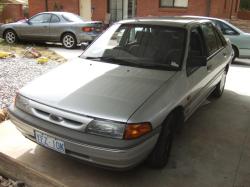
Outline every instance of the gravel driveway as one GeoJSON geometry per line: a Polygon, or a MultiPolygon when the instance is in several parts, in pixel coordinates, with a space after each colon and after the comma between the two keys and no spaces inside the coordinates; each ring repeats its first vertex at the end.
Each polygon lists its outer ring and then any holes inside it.
{"type": "Polygon", "coordinates": [[[17,58],[5,59],[0,59],[0,109],[7,107],[13,102],[16,92],[26,84],[35,78],[54,68],[59,65],[59,63],[51,61],[47,63],[42,65],[37,63],[34,59],[30,59],[18,57],[17,58]]]}

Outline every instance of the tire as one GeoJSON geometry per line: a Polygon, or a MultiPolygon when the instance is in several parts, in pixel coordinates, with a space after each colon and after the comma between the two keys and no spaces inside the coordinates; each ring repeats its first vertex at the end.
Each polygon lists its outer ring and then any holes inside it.
{"type": "Polygon", "coordinates": [[[72,49],[76,47],[77,43],[75,35],[74,35],[70,33],[67,33],[63,35],[62,39],[61,43],[62,41],[63,46],[67,49],[72,49]]]}
{"type": "Polygon", "coordinates": [[[220,81],[216,86],[215,90],[212,92],[212,96],[216,98],[220,98],[222,95],[223,94],[226,81],[227,72],[228,71],[224,70],[222,77],[220,81]]]}
{"type": "Polygon", "coordinates": [[[169,159],[173,141],[174,136],[174,132],[173,128],[176,124],[177,123],[177,119],[175,113],[170,113],[170,114],[167,118],[163,123],[162,125],[162,129],[157,142],[153,150],[150,154],[146,161],[147,165],[152,168],[159,169],[160,169],[164,168],[167,164],[169,159]]]}
{"type": "Polygon", "coordinates": [[[235,59],[239,57],[239,52],[237,48],[238,47],[232,46],[232,48],[234,52],[234,56],[232,62],[233,63],[235,63],[235,59]]]}
{"type": "Polygon", "coordinates": [[[5,41],[9,44],[13,44],[17,42],[18,38],[16,33],[14,32],[16,31],[11,30],[7,30],[6,32],[5,30],[4,37],[5,41]]]}

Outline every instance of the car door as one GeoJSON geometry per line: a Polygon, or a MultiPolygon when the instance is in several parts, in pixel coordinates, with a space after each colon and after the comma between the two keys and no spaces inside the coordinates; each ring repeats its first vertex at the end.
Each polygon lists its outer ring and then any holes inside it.
{"type": "Polygon", "coordinates": [[[190,91],[189,92],[187,98],[188,101],[185,108],[185,116],[187,117],[191,115],[199,105],[204,97],[204,89],[206,85],[209,81],[207,77],[208,76],[208,72],[206,64],[207,58],[205,43],[202,32],[201,28],[198,26],[196,27],[195,27],[190,31],[189,42],[188,57],[186,65],[186,70],[188,86],[190,91]]]}
{"type": "Polygon", "coordinates": [[[44,14],[39,14],[35,16],[28,20],[27,26],[24,28],[23,29],[22,33],[22,38],[27,39],[33,40],[37,40],[48,41],[49,37],[49,27],[51,16],[51,14],[47,13],[42,13],[44,14]]]}
{"type": "Polygon", "coordinates": [[[223,68],[225,63],[227,62],[230,57],[229,50],[228,52],[225,46],[228,44],[226,42],[220,34],[218,30],[214,25],[210,23],[205,23],[207,24],[202,24],[202,30],[207,48],[207,77],[209,81],[207,85],[206,86],[207,91],[210,91],[218,82],[224,70],[223,68]]]}
{"type": "Polygon", "coordinates": [[[60,41],[61,32],[62,34],[64,29],[65,31],[65,27],[66,29],[67,27],[57,15],[53,14],[51,14],[51,18],[49,28],[50,41],[60,41]]]}

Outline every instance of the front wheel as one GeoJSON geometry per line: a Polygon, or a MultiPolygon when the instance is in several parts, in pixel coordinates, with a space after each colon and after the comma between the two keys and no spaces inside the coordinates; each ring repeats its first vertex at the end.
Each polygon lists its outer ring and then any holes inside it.
{"type": "Polygon", "coordinates": [[[164,123],[163,123],[161,132],[157,142],[153,150],[149,156],[147,160],[147,163],[150,167],[158,169],[164,168],[167,164],[169,159],[172,146],[173,140],[174,135],[173,128],[176,122],[176,118],[174,113],[171,113],[167,118],[164,123]]]}
{"type": "Polygon", "coordinates": [[[76,39],[74,35],[70,33],[66,33],[62,38],[62,43],[64,47],[68,49],[72,49],[76,47],[77,43],[76,39]]]}
{"type": "Polygon", "coordinates": [[[7,30],[4,35],[4,37],[5,41],[9,44],[13,44],[17,42],[17,37],[16,33],[12,30],[7,30]]]}
{"type": "Polygon", "coordinates": [[[218,98],[221,97],[224,91],[226,80],[227,72],[225,69],[222,75],[222,77],[219,83],[217,84],[215,89],[212,94],[213,96],[218,98]]]}

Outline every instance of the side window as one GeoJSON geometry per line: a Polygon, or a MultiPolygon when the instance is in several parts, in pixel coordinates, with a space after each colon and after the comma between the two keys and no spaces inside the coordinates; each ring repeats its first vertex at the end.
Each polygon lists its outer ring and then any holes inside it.
{"type": "Polygon", "coordinates": [[[48,23],[50,22],[51,15],[49,14],[41,14],[39,15],[38,15],[30,19],[29,22],[33,24],[48,23]]]}
{"type": "Polygon", "coordinates": [[[217,43],[219,48],[223,48],[226,44],[225,38],[224,37],[221,33],[217,28],[214,28],[214,30],[216,37],[217,43]]]}
{"type": "Polygon", "coordinates": [[[202,29],[205,40],[207,45],[208,53],[209,56],[216,52],[219,48],[217,44],[216,36],[214,30],[213,25],[211,24],[202,24],[202,29]]]}
{"type": "MultiPolygon", "coordinates": [[[[202,33],[200,28],[196,28],[192,30],[190,36],[189,50],[188,54],[187,67],[186,65],[187,75],[193,74],[192,73],[200,67],[196,65],[196,66],[193,65],[194,61],[205,56],[205,51],[204,42],[202,37],[202,33]]],[[[197,63],[196,61],[195,63],[197,63]]]]}
{"type": "Polygon", "coordinates": [[[232,28],[228,25],[222,22],[220,22],[220,26],[221,30],[224,35],[236,35],[239,33],[237,32],[232,28]]]}
{"type": "Polygon", "coordinates": [[[54,15],[52,15],[50,23],[51,22],[52,23],[56,23],[60,22],[60,20],[58,16],[54,15]]]}

